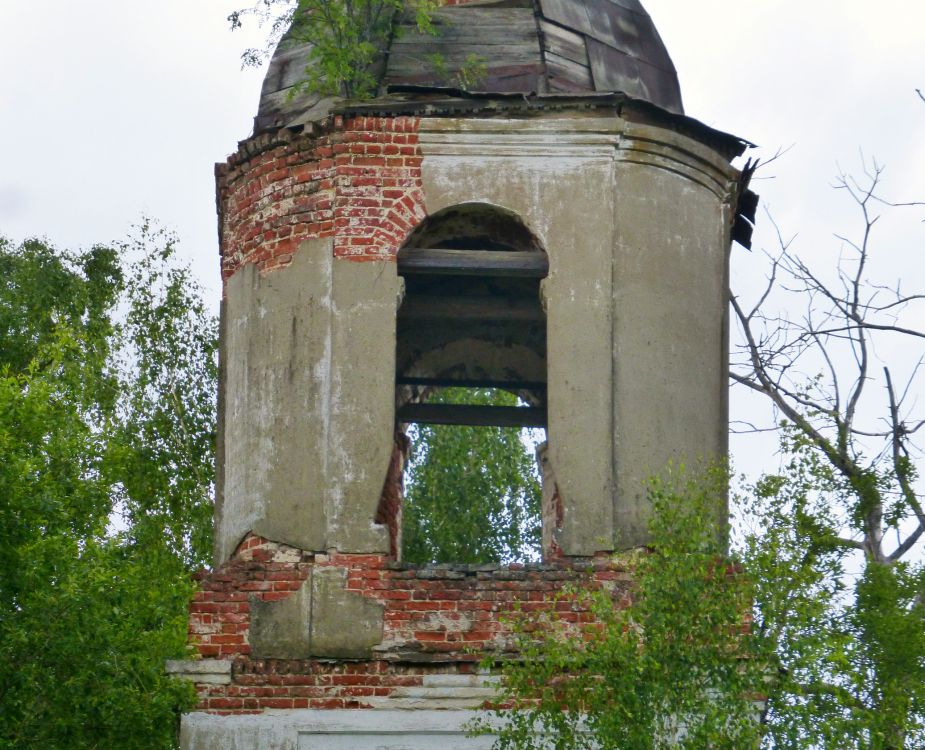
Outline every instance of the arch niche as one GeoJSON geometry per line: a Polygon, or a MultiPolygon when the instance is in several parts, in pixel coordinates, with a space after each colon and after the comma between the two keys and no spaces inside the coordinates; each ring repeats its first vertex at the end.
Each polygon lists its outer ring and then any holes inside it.
{"type": "MultiPolygon", "coordinates": [[[[398,272],[404,283],[404,295],[397,317],[396,354],[396,445],[405,446],[402,424],[417,423],[546,428],[547,396],[546,317],[540,297],[540,284],[549,272],[548,256],[535,236],[515,212],[488,203],[466,203],[446,208],[424,220],[410,235],[398,255],[398,272]],[[517,395],[525,405],[516,407],[434,403],[427,403],[428,396],[436,390],[451,387],[506,390],[517,395]]],[[[543,553],[549,555],[556,513],[546,510],[552,499],[543,488],[543,553]]],[[[391,515],[392,553],[400,555],[401,500],[390,503],[398,514],[383,514],[382,522],[391,515]]]]}
{"type": "Polygon", "coordinates": [[[540,282],[548,273],[548,257],[538,241],[515,212],[487,203],[467,203],[446,208],[419,223],[398,254],[398,272],[404,281],[405,293],[398,311],[396,345],[396,401],[398,422],[432,422],[452,424],[546,427],[546,318],[540,298],[540,282]],[[422,403],[430,389],[449,387],[496,388],[515,392],[528,407],[465,407],[422,403]]]}

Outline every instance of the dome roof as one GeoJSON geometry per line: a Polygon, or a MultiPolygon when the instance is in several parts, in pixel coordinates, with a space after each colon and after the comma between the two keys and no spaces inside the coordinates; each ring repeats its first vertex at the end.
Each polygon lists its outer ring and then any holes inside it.
{"type": "MultiPolygon", "coordinates": [[[[676,70],[650,18],[638,0],[477,0],[439,8],[433,15],[434,34],[418,34],[413,20],[401,21],[382,66],[382,91],[459,88],[472,94],[583,94],[617,92],[651,103],[674,114],[684,114],[676,70]]],[[[305,92],[291,97],[290,89],[303,77],[309,46],[284,38],[273,55],[263,86],[254,132],[307,122],[324,116],[333,102],[305,92]]]]}

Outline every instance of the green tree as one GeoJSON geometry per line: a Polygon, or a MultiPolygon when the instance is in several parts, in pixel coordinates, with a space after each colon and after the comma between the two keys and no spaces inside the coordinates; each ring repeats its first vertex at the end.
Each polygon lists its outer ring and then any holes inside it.
{"type": "Polygon", "coordinates": [[[601,628],[578,634],[559,621],[521,624],[524,660],[505,665],[507,699],[525,708],[509,715],[497,748],[560,748],[763,747],[785,750],[904,750],[925,747],[925,568],[921,556],[925,519],[917,437],[925,423],[915,401],[922,374],[921,343],[925,335],[915,324],[915,314],[925,297],[877,280],[872,270],[879,219],[886,209],[922,204],[893,204],[878,196],[882,170],[874,164],[860,181],[844,176],[836,186],[858,207],[862,222],[856,239],[842,237],[832,280],[800,259],[784,241],[772,259],[767,286],[750,309],[734,294],[730,300],[743,337],[732,367],[732,380],[772,400],[781,422],[783,469],[766,476],[737,501],[738,516],[750,524],[733,546],[733,561],[743,576],[706,575],[721,559],[723,550],[696,543],[706,534],[699,511],[705,495],[695,488],[676,493],[667,504],[658,484],[654,485],[653,549],[636,564],[634,597],[628,607],[617,606],[605,593],[590,593],[601,628]],[[891,348],[883,338],[903,340],[905,347],[891,348]],[[760,715],[748,699],[763,696],[760,715]],[[878,358],[889,351],[895,358],[890,364],[878,358]],[[780,303],[793,294],[798,304],[780,303]],[[902,353],[914,353],[904,366],[902,353]]]}
{"type": "Polygon", "coordinates": [[[766,746],[786,750],[855,748],[859,750],[880,750],[922,747],[925,742],[925,629],[920,600],[925,587],[925,573],[921,564],[899,563],[889,566],[866,564],[836,539],[847,492],[838,473],[790,427],[790,459],[781,474],[763,478],[746,507],[761,528],[745,538],[742,553],[748,575],[754,582],[754,638],[759,644],[768,670],[763,684],[769,698],[763,720],[766,746]]]}
{"type": "Polygon", "coordinates": [[[234,12],[228,17],[233,29],[239,28],[246,16],[257,16],[261,22],[270,23],[271,30],[266,50],[247,49],[242,56],[245,65],[260,65],[279,43],[310,45],[303,79],[296,84],[293,93],[303,90],[324,95],[364,98],[375,94],[379,81],[374,69],[376,60],[387,51],[397,15],[407,12],[413,13],[419,32],[431,31],[431,14],[441,3],[437,0],[261,0],[252,7],[234,12]]]}
{"type": "Polygon", "coordinates": [[[177,715],[194,699],[190,687],[165,677],[164,660],[185,654],[186,606],[191,593],[190,568],[205,558],[211,488],[212,394],[214,390],[214,322],[204,312],[187,270],[175,266],[173,238],[144,226],[136,240],[114,248],[98,247],[79,253],[61,252],[36,239],[17,246],[0,242],[0,483],[0,747],[137,748],[174,746],[177,715]]]}
{"type": "MultiPolygon", "coordinates": [[[[793,593],[792,597],[758,596],[758,627],[776,642],[779,667],[770,681],[769,734],[779,747],[865,748],[871,750],[901,750],[923,746],[925,656],[925,572],[921,560],[925,494],[917,461],[922,455],[915,441],[925,423],[915,398],[922,383],[921,352],[925,333],[915,322],[925,295],[904,291],[900,283],[876,278],[878,231],[889,217],[883,212],[922,204],[894,204],[880,197],[882,168],[873,162],[859,179],[842,174],[835,186],[856,206],[860,220],[856,233],[839,237],[834,273],[810,267],[783,239],[772,258],[767,287],[750,309],[734,294],[730,301],[743,338],[730,372],[734,381],[770,399],[784,427],[784,453],[792,459],[780,478],[770,476],[757,495],[767,500],[767,553],[755,557],[757,579],[793,593]],[[790,560],[796,574],[790,582],[775,579],[774,557],[790,560]],[[788,300],[796,300],[802,315],[787,314],[788,300]]],[[[914,227],[905,241],[915,244],[914,227]]]]}
{"type": "Polygon", "coordinates": [[[495,748],[604,748],[608,750],[660,750],[674,748],[739,750],[757,746],[760,728],[756,718],[756,687],[762,684],[762,667],[749,632],[751,583],[742,570],[727,561],[725,543],[715,526],[716,494],[725,492],[723,472],[711,472],[701,480],[683,479],[683,471],[672,478],[651,484],[648,495],[654,506],[650,548],[621,554],[619,560],[635,577],[628,602],[621,590],[569,591],[562,595],[590,608],[597,622],[579,625],[561,619],[556,612],[514,619],[520,658],[504,664],[503,703],[516,705],[517,711],[499,711],[502,728],[495,748]]]}
{"type": "MultiPolygon", "coordinates": [[[[536,462],[523,441],[521,431],[515,428],[419,425],[414,431],[403,512],[403,557],[412,563],[483,563],[539,558],[540,514],[540,487],[536,462]]],[[[502,391],[482,390],[476,391],[448,388],[432,396],[430,402],[512,406],[518,402],[515,395],[502,391]]]]}
{"type": "Polygon", "coordinates": [[[133,538],[148,534],[164,539],[191,570],[211,563],[217,380],[218,328],[216,319],[205,308],[202,291],[187,267],[177,264],[175,236],[145,224],[137,237],[118,246],[125,265],[124,318],[119,330],[117,368],[120,394],[114,437],[107,454],[115,501],[133,538]]]}

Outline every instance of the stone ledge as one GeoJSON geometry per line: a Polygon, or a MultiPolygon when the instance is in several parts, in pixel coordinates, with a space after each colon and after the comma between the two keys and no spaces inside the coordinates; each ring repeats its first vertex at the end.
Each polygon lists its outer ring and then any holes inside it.
{"type": "MultiPolygon", "coordinates": [[[[491,703],[494,699],[494,694],[490,692],[485,696],[479,699],[471,698],[449,698],[409,697],[405,698],[397,697],[381,697],[364,698],[363,702],[369,711],[378,712],[394,710],[405,711],[434,711],[438,712],[457,711],[475,711],[483,708],[486,703],[491,703]]],[[[352,709],[360,712],[364,709],[352,709]]]]}
{"type": "MultiPolygon", "coordinates": [[[[468,736],[470,723],[479,713],[467,710],[403,710],[381,711],[346,710],[278,710],[256,715],[220,715],[198,712],[184,714],[181,722],[180,745],[183,750],[223,750],[228,747],[237,750],[326,750],[330,749],[373,750],[384,747],[412,750],[489,750],[495,739],[494,735],[468,736]]],[[[490,724],[496,724],[495,718],[482,714],[490,724]]]]}
{"type": "Polygon", "coordinates": [[[468,699],[491,700],[496,694],[495,688],[491,687],[397,687],[392,694],[395,698],[420,698],[432,700],[455,699],[470,700],[468,699]]]}
{"type": "Polygon", "coordinates": [[[475,687],[496,686],[500,681],[500,677],[494,675],[484,674],[425,674],[423,677],[423,687],[475,687]]]}
{"type": "Polygon", "coordinates": [[[202,659],[198,660],[167,660],[164,670],[173,677],[202,684],[210,684],[223,685],[231,683],[232,661],[227,659],[202,659]]]}

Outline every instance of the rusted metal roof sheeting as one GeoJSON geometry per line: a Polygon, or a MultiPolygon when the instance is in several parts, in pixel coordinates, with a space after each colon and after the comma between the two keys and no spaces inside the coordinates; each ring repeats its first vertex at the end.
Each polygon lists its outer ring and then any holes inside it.
{"type": "MultiPolygon", "coordinates": [[[[482,94],[524,94],[620,92],[651,103],[674,114],[684,114],[675,68],[648,14],[638,0],[477,0],[468,3],[440,8],[433,15],[434,34],[419,34],[412,18],[400,21],[385,59],[381,93],[404,86],[455,88],[482,94]]],[[[302,124],[322,113],[327,101],[305,91],[290,97],[291,87],[304,77],[310,46],[284,38],[271,60],[262,91],[254,132],[302,124]]]]}
{"type": "Polygon", "coordinates": [[[662,76],[660,70],[640,59],[588,38],[587,43],[592,73],[597,91],[621,91],[633,97],[656,104],[669,111],[680,114],[680,91],[676,77],[662,76]],[[677,102],[671,106],[665,104],[677,102]]]}
{"type": "Polygon", "coordinates": [[[545,72],[537,25],[532,6],[512,7],[510,1],[490,6],[479,4],[443,7],[434,12],[432,22],[435,34],[418,33],[412,21],[406,20],[398,26],[396,37],[389,51],[384,82],[385,86],[406,84],[444,86],[456,86],[500,93],[532,92],[542,88],[545,72]]]}
{"type": "Polygon", "coordinates": [[[558,43],[556,27],[570,31],[583,42],[592,80],[590,91],[619,91],[650,102],[676,114],[683,114],[683,107],[675,68],[654,25],[640,3],[633,0],[538,0],[542,19],[540,25],[544,38],[544,53],[548,61],[550,54],[562,54],[556,48],[558,43]]]}

